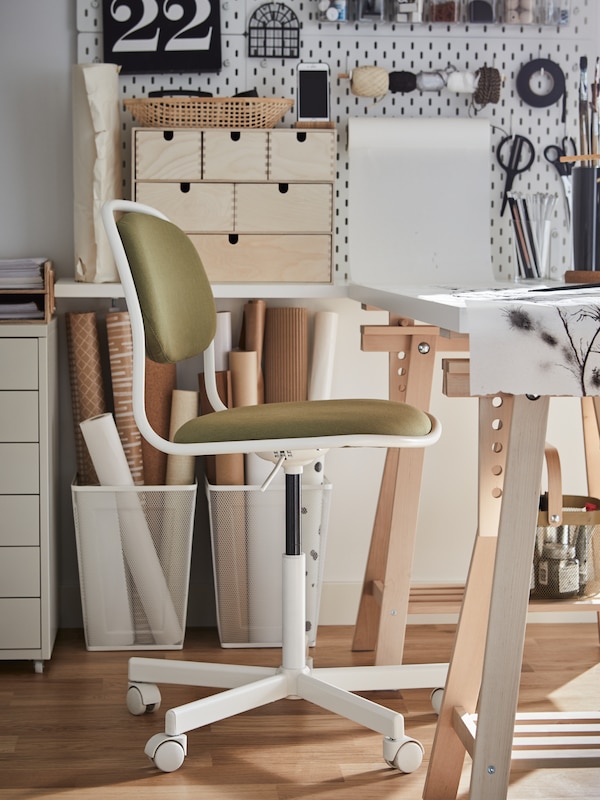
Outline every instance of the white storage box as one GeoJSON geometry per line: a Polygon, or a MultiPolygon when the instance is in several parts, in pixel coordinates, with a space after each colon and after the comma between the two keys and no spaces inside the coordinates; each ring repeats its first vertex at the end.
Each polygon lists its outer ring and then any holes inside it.
{"type": "Polygon", "coordinates": [[[80,486],[73,482],[72,493],[85,638],[88,650],[141,650],[182,649],[185,632],[192,540],[197,486],[80,486]]]}
{"type": "MultiPolygon", "coordinates": [[[[275,647],[281,645],[282,608],[282,555],[285,550],[285,488],[272,485],[263,493],[258,486],[217,486],[206,483],[209,509],[219,636],[222,647],[275,647]]],[[[331,484],[326,481],[322,484],[303,484],[301,517],[303,550],[306,555],[306,618],[310,646],[315,645],[317,628],[331,490],[331,484]]]]}

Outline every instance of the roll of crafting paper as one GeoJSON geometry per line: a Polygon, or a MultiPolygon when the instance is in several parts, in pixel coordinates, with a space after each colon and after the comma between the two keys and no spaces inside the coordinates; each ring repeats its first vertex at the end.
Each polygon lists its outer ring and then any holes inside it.
{"type": "Polygon", "coordinates": [[[142,438],[134,418],[132,398],[133,378],[133,346],[130,319],[128,312],[109,312],[106,317],[106,324],[115,421],[134,483],[139,486],[144,483],[143,470],[142,438]]]}
{"type": "Polygon", "coordinates": [[[229,353],[229,362],[231,377],[233,407],[249,406],[258,404],[258,375],[257,354],[253,352],[241,350],[236,350],[229,353]]]}
{"type": "Polygon", "coordinates": [[[256,352],[258,365],[258,403],[264,403],[264,381],[262,365],[263,355],[265,321],[266,311],[266,304],[264,300],[252,300],[247,303],[244,308],[242,331],[240,339],[240,349],[250,351],[256,352]]]}
{"type": "Polygon", "coordinates": [[[314,317],[314,327],[311,370],[310,377],[308,399],[313,400],[330,399],[331,391],[338,321],[338,314],[330,311],[317,311],[314,317]]]}
{"type": "Polygon", "coordinates": [[[105,388],[101,360],[97,322],[95,312],[72,313],[68,312],[65,316],[72,409],[74,428],[78,485],[91,485],[99,483],[88,451],[83,439],[79,423],[83,420],[106,412],[105,388]]]}
{"type": "MultiPolygon", "coordinates": [[[[244,454],[225,454],[227,455],[209,456],[205,457],[205,470],[209,483],[216,485],[243,485],[245,481],[244,474],[244,454]]],[[[232,397],[231,376],[229,371],[221,371],[216,373],[217,390],[220,398],[227,407],[232,407],[232,397]]],[[[201,372],[198,376],[200,391],[200,408],[202,414],[215,413],[208,400],[204,385],[204,376],[201,372]]]]}
{"type": "Polygon", "coordinates": [[[232,348],[232,339],[231,312],[227,311],[217,312],[217,318],[216,331],[214,340],[215,362],[215,367],[216,371],[224,371],[228,369],[228,355],[232,348]]]}
{"type": "Polygon", "coordinates": [[[117,491],[117,504],[123,553],[138,593],[156,644],[179,644],[183,639],[183,633],[138,495],[135,491],[133,480],[112,414],[105,414],[81,422],[81,429],[101,485],[131,487],[131,491],[117,491]]]}
{"type": "MultiPolygon", "coordinates": [[[[169,435],[170,442],[174,440],[174,434],[185,422],[198,416],[199,406],[199,392],[175,389],[172,394],[171,417],[169,435]]],[[[192,485],[195,480],[195,456],[169,454],[167,461],[166,481],[167,485],[192,485]]]]}
{"type": "MultiPolygon", "coordinates": [[[[159,364],[146,357],[145,370],[145,403],[148,420],[152,428],[164,439],[169,439],[170,429],[172,393],[176,388],[176,364],[159,364]]],[[[142,438],[142,449],[144,472],[144,485],[162,485],[166,484],[167,455],[155,448],[142,438]]]]}
{"type": "Polygon", "coordinates": [[[281,308],[268,308],[266,312],[264,352],[265,402],[283,402],[307,399],[308,369],[308,313],[306,308],[283,307],[281,308]]]}

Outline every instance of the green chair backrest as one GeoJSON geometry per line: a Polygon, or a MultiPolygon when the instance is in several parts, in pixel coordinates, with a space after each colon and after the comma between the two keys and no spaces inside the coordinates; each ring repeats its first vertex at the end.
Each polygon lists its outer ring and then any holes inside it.
{"type": "Polygon", "coordinates": [[[144,322],[147,356],[160,363],[174,363],[202,353],[214,338],[216,327],[216,309],[211,287],[199,255],[188,236],[173,223],[140,212],[128,212],[122,216],[117,225],[129,263],[139,300],[144,322]]]}

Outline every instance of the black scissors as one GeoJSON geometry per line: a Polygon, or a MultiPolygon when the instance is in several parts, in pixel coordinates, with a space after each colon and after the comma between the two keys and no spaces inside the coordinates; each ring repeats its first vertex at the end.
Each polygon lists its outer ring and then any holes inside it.
{"type": "Polygon", "coordinates": [[[503,215],[508,201],[508,195],[511,190],[516,175],[521,174],[531,167],[535,158],[535,150],[533,145],[529,139],[520,135],[503,137],[497,148],[496,154],[499,165],[506,171],[506,177],[500,214],[503,215]],[[506,154],[508,144],[511,140],[510,153],[506,154]]]}
{"type": "Polygon", "coordinates": [[[575,141],[572,137],[562,137],[561,145],[549,145],[544,150],[544,155],[547,161],[555,167],[561,177],[570,176],[572,171],[572,162],[562,162],[560,159],[564,157],[577,155],[577,151],[575,141]]]}
{"type": "Polygon", "coordinates": [[[560,177],[563,187],[564,195],[567,206],[567,212],[569,221],[572,213],[572,182],[571,175],[573,166],[571,162],[563,162],[560,159],[566,156],[577,154],[575,140],[571,137],[564,136],[560,145],[549,145],[544,150],[544,155],[546,159],[557,171],[560,177]]]}

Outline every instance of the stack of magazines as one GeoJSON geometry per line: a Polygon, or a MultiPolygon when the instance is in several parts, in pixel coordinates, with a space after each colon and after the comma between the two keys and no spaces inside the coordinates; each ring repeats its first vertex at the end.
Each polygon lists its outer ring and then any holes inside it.
{"type": "Polygon", "coordinates": [[[19,291],[18,295],[0,295],[0,319],[4,320],[17,319],[44,319],[44,312],[33,299],[28,298],[22,294],[28,290],[34,292],[44,288],[44,266],[47,260],[45,257],[35,258],[0,259],[0,290],[7,291],[19,291]]]}

